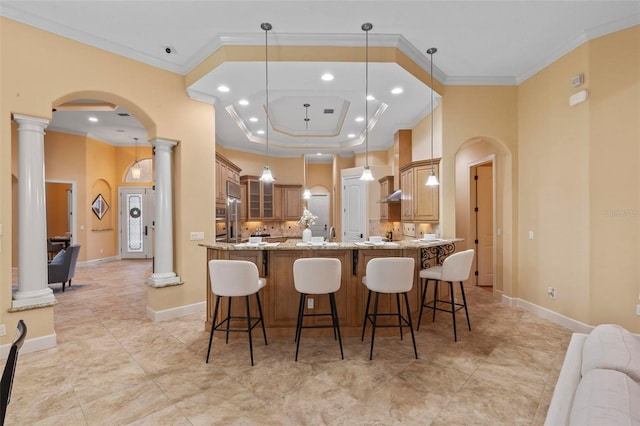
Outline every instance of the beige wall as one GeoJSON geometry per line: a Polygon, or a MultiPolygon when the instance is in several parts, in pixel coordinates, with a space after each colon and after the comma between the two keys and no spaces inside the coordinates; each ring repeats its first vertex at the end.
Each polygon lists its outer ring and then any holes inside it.
{"type": "MultiPolygon", "coordinates": [[[[38,30],[5,18],[0,18],[0,112],[0,222],[6,230],[14,227],[13,214],[15,201],[12,197],[12,147],[16,142],[12,138],[11,113],[18,113],[38,117],[50,118],[52,106],[71,99],[82,98],[102,99],[123,106],[145,126],[150,139],[159,138],[178,141],[173,162],[174,172],[175,271],[184,283],[180,286],[158,289],[149,288],[148,307],[156,311],[204,301],[206,273],[204,249],[189,240],[189,231],[196,230],[213,234],[214,205],[206,198],[199,195],[203,192],[213,193],[214,180],[202,177],[214,175],[213,166],[215,134],[214,111],[210,105],[190,100],[185,95],[183,77],[38,30]]],[[[7,324],[8,329],[14,328],[19,316],[30,322],[30,338],[53,334],[52,308],[37,309],[17,314],[8,312],[11,305],[11,258],[13,254],[11,239],[3,236],[0,243],[0,323],[7,324]]],[[[116,181],[115,170],[109,173],[110,181],[116,181]]],[[[1,343],[6,343],[10,337],[2,337],[1,343]]],[[[87,186],[92,179],[86,178],[87,186]]]]}
{"type": "Polygon", "coordinates": [[[635,312],[640,288],[638,231],[640,216],[639,194],[640,86],[640,26],[589,41],[521,85],[518,96],[520,149],[519,228],[519,295],[526,300],[591,325],[606,322],[618,323],[635,332],[640,330],[635,312]],[[570,79],[578,72],[585,73],[585,88],[589,90],[589,100],[572,108],[568,103],[569,96],[579,90],[571,87],[570,79]],[[553,302],[546,294],[548,285],[556,288],[557,299],[553,302]],[[525,236],[529,230],[534,230],[535,240],[528,240],[525,236]]]}

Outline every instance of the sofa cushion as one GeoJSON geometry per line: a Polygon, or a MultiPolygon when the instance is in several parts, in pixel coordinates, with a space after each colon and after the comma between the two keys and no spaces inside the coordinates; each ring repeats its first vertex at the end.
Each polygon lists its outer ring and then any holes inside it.
{"type": "Polygon", "coordinates": [[[66,249],[61,249],[52,260],[50,263],[53,264],[61,264],[64,262],[65,250],[66,249]]]}
{"type": "Polygon", "coordinates": [[[570,424],[583,426],[592,425],[635,425],[640,424],[640,385],[625,374],[616,370],[592,369],[585,374],[577,387],[570,416],[570,424]]]}
{"type": "Polygon", "coordinates": [[[583,347],[582,366],[582,375],[593,369],[609,369],[619,371],[628,375],[637,382],[640,382],[640,338],[636,337],[620,326],[612,324],[606,324],[598,326],[590,333],[585,342],[583,347]]]}

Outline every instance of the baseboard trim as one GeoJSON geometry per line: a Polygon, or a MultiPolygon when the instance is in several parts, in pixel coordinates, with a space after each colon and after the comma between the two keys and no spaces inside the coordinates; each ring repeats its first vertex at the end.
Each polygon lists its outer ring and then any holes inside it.
{"type": "Polygon", "coordinates": [[[512,298],[502,294],[502,303],[507,306],[521,308],[539,317],[549,320],[554,323],[569,329],[575,332],[589,334],[595,327],[581,322],[558,313],[520,298],[512,298]]]}
{"type": "Polygon", "coordinates": [[[114,261],[119,260],[119,256],[110,256],[112,257],[107,257],[103,258],[88,260],[89,261],[78,262],[78,265],[88,266],[93,265],[102,264],[100,263],[110,262],[114,261]]]}
{"type": "Polygon", "coordinates": [[[206,302],[200,302],[160,311],[155,311],[148,307],[147,308],[147,315],[151,320],[155,322],[160,321],[171,319],[183,316],[196,313],[204,312],[206,308],[206,302]]]}
{"type": "MultiPolygon", "coordinates": [[[[57,337],[55,333],[45,336],[38,337],[25,340],[21,349],[20,350],[20,354],[30,353],[53,348],[57,347],[57,337]]],[[[0,353],[3,358],[5,358],[8,356],[11,344],[8,344],[0,346],[0,353]]]]}

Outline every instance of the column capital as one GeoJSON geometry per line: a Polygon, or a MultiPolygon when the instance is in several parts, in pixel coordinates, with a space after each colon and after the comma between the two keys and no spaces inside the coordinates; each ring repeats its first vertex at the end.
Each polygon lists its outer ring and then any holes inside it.
{"type": "Polygon", "coordinates": [[[12,116],[13,120],[18,123],[21,128],[28,126],[33,126],[31,130],[44,130],[48,125],[50,121],[44,118],[31,116],[20,114],[15,114],[15,112],[12,116]]]}
{"type": "Polygon", "coordinates": [[[171,140],[167,139],[157,138],[149,141],[150,144],[156,149],[163,149],[169,151],[171,151],[178,143],[178,141],[171,140]]]}

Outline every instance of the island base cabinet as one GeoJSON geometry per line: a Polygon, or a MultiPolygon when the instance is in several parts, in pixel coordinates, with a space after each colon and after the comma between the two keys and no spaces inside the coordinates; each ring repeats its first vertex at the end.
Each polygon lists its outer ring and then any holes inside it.
{"type": "MultiPolygon", "coordinates": [[[[333,249],[303,250],[216,250],[208,249],[208,259],[249,260],[258,266],[259,275],[267,280],[267,285],[259,291],[268,338],[289,337],[294,340],[300,294],[295,288],[293,276],[293,263],[300,258],[316,257],[335,258],[340,259],[342,266],[342,278],[340,290],[336,294],[336,302],[342,336],[361,336],[368,291],[362,280],[366,272],[366,265],[372,258],[387,257],[411,257],[415,259],[414,286],[408,295],[412,319],[415,328],[420,307],[420,290],[419,273],[420,267],[419,250],[396,249],[378,250],[333,249]]],[[[328,295],[310,295],[314,300],[314,306],[311,310],[305,305],[305,312],[309,314],[331,312],[328,295]]],[[[379,313],[397,313],[396,295],[392,294],[379,294],[379,313]]],[[[210,289],[209,273],[207,269],[207,317],[204,329],[210,330],[215,303],[215,296],[210,289]]],[[[333,337],[333,330],[330,328],[304,329],[304,335],[311,337],[333,337]]],[[[231,315],[245,317],[245,303],[243,298],[234,298],[231,315]]],[[[305,325],[331,325],[331,317],[305,317],[305,325]]],[[[375,335],[386,336],[399,336],[398,327],[378,329],[375,335]]],[[[397,316],[384,316],[378,318],[378,325],[398,325],[397,316]]],[[[227,298],[223,298],[218,313],[218,322],[227,315],[227,298]]],[[[250,302],[252,315],[257,315],[258,311],[255,296],[251,295],[250,302]]],[[[402,313],[406,316],[405,297],[401,295],[400,304],[402,313]]],[[[257,326],[254,330],[254,339],[262,336],[261,326],[257,326]]],[[[365,340],[371,337],[371,327],[368,323],[365,340]]],[[[243,333],[230,333],[230,338],[242,337],[243,333]]],[[[376,294],[372,294],[370,312],[372,312],[376,294]]],[[[216,338],[225,338],[225,332],[216,333],[216,338]]],[[[410,333],[406,327],[403,332],[410,333]]]]}

